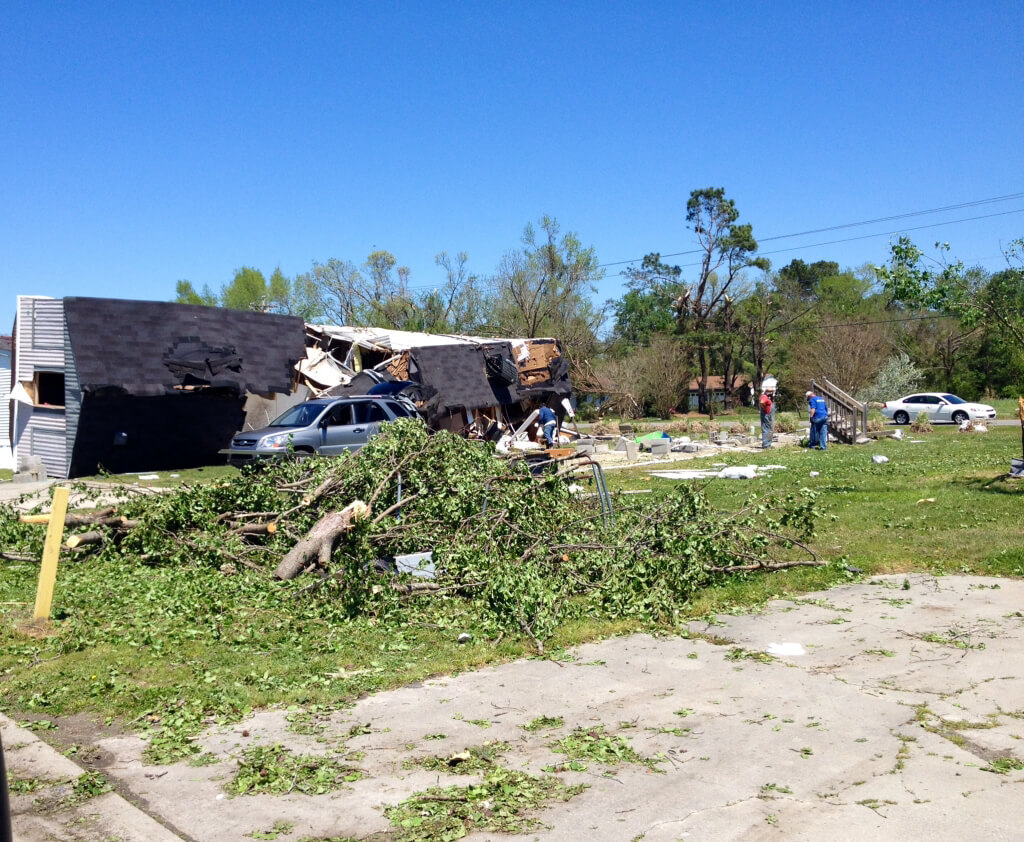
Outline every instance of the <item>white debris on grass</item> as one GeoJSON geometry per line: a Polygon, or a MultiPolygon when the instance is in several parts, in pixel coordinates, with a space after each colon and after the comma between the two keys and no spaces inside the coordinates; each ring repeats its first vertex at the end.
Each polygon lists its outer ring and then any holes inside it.
{"type": "Polygon", "coordinates": [[[726,466],[717,471],[713,470],[684,469],[678,470],[650,471],[650,475],[664,479],[681,480],[708,479],[718,478],[727,479],[753,479],[763,475],[763,472],[773,469],[782,469],[786,467],[781,465],[769,466],[745,465],[747,466],[726,466]]]}
{"type": "Polygon", "coordinates": [[[806,654],[806,650],[801,644],[796,642],[776,643],[772,642],[766,650],[767,654],[775,656],[790,657],[802,656],[806,654]]]}
{"type": "Polygon", "coordinates": [[[820,475],[820,472],[816,471],[810,471],[809,474],[810,477],[816,477],[820,475]]]}
{"type": "Polygon", "coordinates": [[[877,464],[886,463],[890,461],[888,457],[878,454],[873,454],[872,457],[872,461],[877,464]]]}

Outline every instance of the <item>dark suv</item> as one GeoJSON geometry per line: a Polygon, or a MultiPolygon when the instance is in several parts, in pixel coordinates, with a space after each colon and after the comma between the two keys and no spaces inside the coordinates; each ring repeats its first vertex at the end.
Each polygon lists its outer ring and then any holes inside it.
{"type": "Polygon", "coordinates": [[[360,396],[356,397],[316,399],[297,404],[263,429],[236,433],[230,447],[219,452],[227,455],[229,464],[243,463],[256,458],[278,456],[290,453],[332,455],[360,449],[370,438],[379,432],[381,424],[404,418],[419,417],[415,407],[409,400],[399,397],[360,396]]]}

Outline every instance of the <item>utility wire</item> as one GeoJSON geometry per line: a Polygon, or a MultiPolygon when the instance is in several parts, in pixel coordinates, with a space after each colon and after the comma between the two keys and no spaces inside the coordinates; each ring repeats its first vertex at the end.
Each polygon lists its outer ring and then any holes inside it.
{"type": "MultiPolygon", "coordinates": [[[[927,229],[952,224],[1024,212],[1024,208],[1019,208],[1014,210],[998,212],[966,218],[900,229],[895,231],[883,232],[803,245],[763,252],[758,252],[759,255],[766,255],[792,252],[796,250],[849,242],[883,236],[890,236],[907,232],[927,229]]],[[[682,264],[682,269],[701,265],[700,261],[688,264],[682,264]]]]}
{"type": "MultiPolygon", "coordinates": [[[[768,242],[895,220],[1024,198],[1024,192],[950,205],[938,208],[915,211],[788,234],[758,238],[759,243],[768,242]]],[[[1024,207],[1014,210],[998,212],[925,225],[796,246],[757,253],[763,255],[786,253],[798,250],[838,244],[926,229],[1024,212],[1024,207]]],[[[602,263],[596,268],[606,268],[637,263],[643,258],[602,263]]],[[[661,255],[666,258],[702,253],[701,248],[661,255]]],[[[440,283],[406,287],[411,292],[440,288],[440,283]]],[[[485,288],[496,286],[492,279],[477,277],[477,284],[485,288]]],[[[682,264],[681,268],[690,268],[701,264],[697,263],[682,264]]]]}
{"type": "MultiPolygon", "coordinates": [[[[942,207],[911,212],[799,232],[758,238],[758,242],[766,242],[849,228],[947,211],[1024,198],[1024,193],[1017,193],[942,207]]],[[[875,234],[832,241],[824,244],[839,243],[876,236],[887,236],[897,232],[886,232],[875,234]]],[[[602,268],[639,262],[642,258],[598,264],[602,268]]],[[[701,253],[700,248],[662,255],[662,257],[675,257],[701,253]]],[[[952,220],[937,224],[942,225],[977,219],[988,218],[986,215],[962,220],[952,220]]],[[[792,249],[811,247],[815,246],[796,246],[792,249]]],[[[915,228],[900,230],[920,230],[915,228]]],[[[990,216],[997,216],[1003,214],[997,213],[990,216]]]]}

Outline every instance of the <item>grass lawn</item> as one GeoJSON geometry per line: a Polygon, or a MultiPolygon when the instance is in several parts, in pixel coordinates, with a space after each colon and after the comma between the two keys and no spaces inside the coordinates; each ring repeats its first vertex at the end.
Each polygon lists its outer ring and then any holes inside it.
{"type": "MultiPolygon", "coordinates": [[[[0,708],[13,716],[55,722],[58,740],[63,716],[84,712],[136,730],[160,725],[164,735],[151,743],[151,759],[168,761],[194,750],[185,738],[213,718],[233,719],[252,708],[280,703],[337,707],[369,691],[528,654],[528,642],[506,638],[497,643],[480,638],[456,597],[441,623],[386,623],[372,616],[346,620],[335,602],[306,592],[309,581],[273,582],[261,571],[138,564],[131,567],[64,558],[59,569],[52,631],[44,636],[27,629],[39,569],[36,562],[0,560],[0,708]],[[469,644],[457,644],[461,631],[475,635],[469,644]]],[[[728,454],[719,460],[733,464],[774,464],[786,466],[756,481],[705,480],[710,501],[720,509],[737,509],[751,496],[809,488],[817,493],[821,516],[812,548],[821,558],[844,563],[735,577],[702,592],[684,609],[688,618],[755,606],[774,596],[801,593],[851,579],[855,567],[869,574],[918,570],[940,573],[966,572],[1024,576],[1024,543],[1020,528],[1024,483],[1004,479],[1012,457],[1021,453],[1020,429],[1006,426],[984,434],[960,434],[953,428],[939,428],[916,443],[887,440],[859,447],[833,445],[825,452],[791,449],[728,454]],[[871,454],[884,454],[890,462],[874,464],[871,454]]],[[[580,621],[565,625],[548,645],[549,653],[576,642],[635,630],[635,624],[580,621]]],[[[636,469],[606,474],[613,490],[648,488],[663,494],[677,484],[636,469]]],[[[220,467],[181,473],[180,482],[223,478],[235,469],[220,467]]]]}

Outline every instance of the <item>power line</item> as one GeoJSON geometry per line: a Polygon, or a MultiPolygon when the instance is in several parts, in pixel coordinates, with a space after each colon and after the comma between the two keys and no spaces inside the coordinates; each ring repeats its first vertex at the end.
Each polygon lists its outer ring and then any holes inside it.
{"type": "MultiPolygon", "coordinates": [[[[1024,192],[940,207],[815,229],[789,234],[777,235],[758,239],[761,243],[856,227],[958,209],[1023,198],[1024,192]]],[[[887,236],[913,231],[922,230],[1024,212],[1024,208],[992,213],[890,231],[862,235],[810,244],[798,245],[772,251],[758,252],[759,255],[769,255],[887,236]]],[[[618,261],[598,264],[597,268],[605,268],[641,262],[642,257],[630,260],[618,261]]],[[[409,292],[438,289],[443,285],[437,283],[406,287],[409,292]]],[[[685,251],[662,255],[667,258],[703,253],[701,249],[685,251]]],[[[496,285],[494,279],[477,277],[477,282],[480,287],[488,288],[496,285]]],[[[681,269],[699,266],[700,262],[681,264],[681,269]]]]}
{"type": "MultiPolygon", "coordinates": [[[[797,324],[784,325],[767,331],[769,333],[779,333],[784,332],[829,329],[845,327],[874,325],[881,324],[885,325],[905,322],[933,320],[951,317],[940,313],[933,314],[886,319],[868,320],[863,321],[805,325],[797,324]]],[[[646,347],[646,343],[638,342],[624,342],[620,340],[616,344],[631,347],[646,347]]]]}
{"type": "MultiPolygon", "coordinates": [[[[921,230],[953,224],[1024,212],[1024,207],[1014,210],[999,212],[972,217],[913,227],[903,228],[893,231],[877,233],[811,244],[808,244],[759,253],[765,255],[791,252],[796,250],[849,242],[883,236],[890,236],[911,231],[921,230]]],[[[698,263],[684,264],[685,267],[697,266],[702,264],[698,263]]]]}
{"type": "MultiPolygon", "coordinates": [[[[788,234],[759,238],[759,243],[803,236],[811,234],[856,227],[935,213],[1024,198],[1024,192],[935,208],[893,215],[788,234]]],[[[638,262],[643,258],[630,259],[599,264],[599,269],[638,262]]],[[[887,232],[859,237],[831,241],[821,245],[828,245],[876,236],[887,236],[897,232],[887,232]]],[[[701,253],[700,248],[661,255],[665,257],[675,257],[701,253]]],[[[951,220],[937,225],[952,224],[966,220],[951,220]]],[[[792,249],[814,247],[815,246],[799,246],[792,249]]],[[[969,218],[974,219],[988,218],[985,216],[969,218]]],[[[920,230],[915,228],[901,230],[920,230]]],[[[997,216],[1002,214],[991,214],[997,216]]]]}

